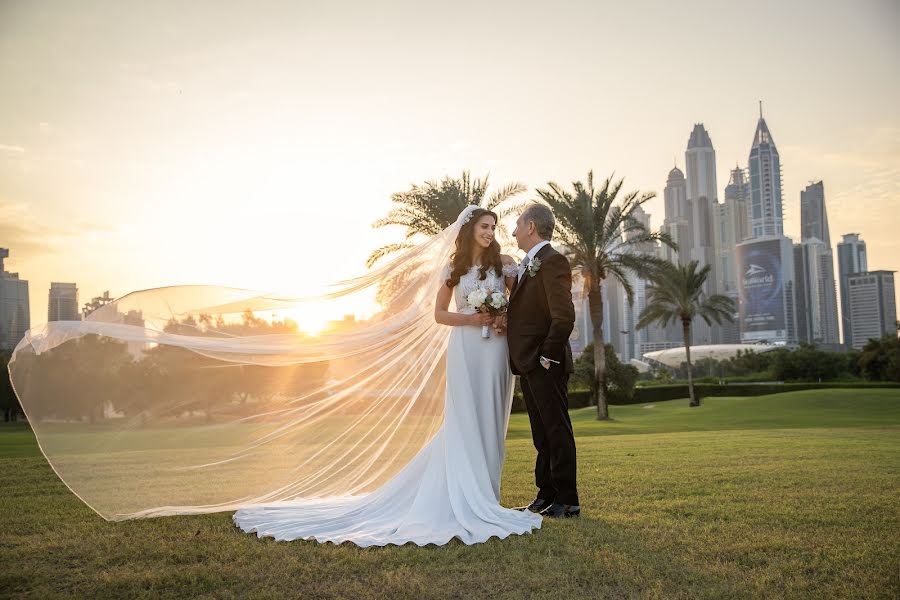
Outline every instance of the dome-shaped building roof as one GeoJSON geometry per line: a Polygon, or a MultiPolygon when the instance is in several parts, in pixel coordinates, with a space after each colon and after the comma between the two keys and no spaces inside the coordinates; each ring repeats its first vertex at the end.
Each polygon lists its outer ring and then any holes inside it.
{"type": "Polygon", "coordinates": [[[668,174],[668,182],[684,180],[685,178],[684,173],[676,166],[668,174]]]}

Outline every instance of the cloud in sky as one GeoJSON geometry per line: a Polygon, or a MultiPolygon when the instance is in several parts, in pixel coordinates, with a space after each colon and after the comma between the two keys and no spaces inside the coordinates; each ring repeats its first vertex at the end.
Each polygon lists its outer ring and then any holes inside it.
{"type": "Polygon", "coordinates": [[[66,227],[50,226],[39,219],[27,204],[19,203],[5,203],[0,199],[0,247],[14,249],[16,258],[25,260],[43,254],[57,252],[64,242],[90,234],[101,233],[113,233],[113,228],[101,223],[92,222],[82,218],[77,218],[66,227]]]}

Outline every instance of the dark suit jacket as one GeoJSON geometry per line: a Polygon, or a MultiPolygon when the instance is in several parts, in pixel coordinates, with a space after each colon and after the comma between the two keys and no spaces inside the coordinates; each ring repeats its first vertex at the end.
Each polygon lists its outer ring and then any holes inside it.
{"type": "Polygon", "coordinates": [[[558,361],[565,367],[565,373],[572,373],[574,369],[569,337],[574,327],[575,314],[571,291],[572,283],[571,269],[568,260],[548,244],[541,248],[536,255],[542,264],[532,277],[526,271],[511,294],[508,310],[508,340],[511,368],[514,374],[521,375],[539,367],[540,356],[558,361]]]}

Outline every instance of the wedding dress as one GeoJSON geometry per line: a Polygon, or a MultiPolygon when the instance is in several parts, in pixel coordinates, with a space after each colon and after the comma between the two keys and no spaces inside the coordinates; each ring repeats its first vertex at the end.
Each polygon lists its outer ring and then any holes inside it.
{"type": "MultiPolygon", "coordinates": [[[[540,527],[541,517],[529,511],[520,512],[500,506],[500,479],[513,390],[513,377],[509,369],[507,344],[504,337],[495,334],[485,340],[480,326],[455,326],[451,332],[447,352],[446,400],[443,424],[435,436],[403,470],[380,488],[366,495],[291,501],[243,508],[234,513],[234,522],[244,531],[281,540],[314,539],[319,542],[352,542],[360,546],[414,543],[443,545],[455,537],[467,544],[483,542],[492,537],[505,538],[511,534],[523,534],[540,527]]],[[[469,314],[476,312],[467,302],[468,293],[480,286],[495,290],[504,289],[503,279],[489,269],[484,280],[478,280],[479,270],[474,267],[462,277],[453,294],[458,312],[469,314]]],[[[514,276],[516,267],[504,267],[504,275],[514,276]]],[[[446,279],[450,269],[445,269],[442,276],[446,279]]]]}

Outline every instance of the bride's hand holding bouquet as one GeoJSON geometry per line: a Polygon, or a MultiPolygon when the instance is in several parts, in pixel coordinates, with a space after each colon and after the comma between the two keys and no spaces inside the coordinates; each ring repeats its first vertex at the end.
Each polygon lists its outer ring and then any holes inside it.
{"type": "MultiPolygon", "coordinates": [[[[501,291],[480,287],[470,292],[467,298],[468,303],[480,313],[491,315],[495,325],[499,322],[505,321],[505,314],[508,306],[508,302],[505,294],[501,291]]],[[[482,338],[486,339],[490,337],[490,325],[482,323],[482,338]]]]}

